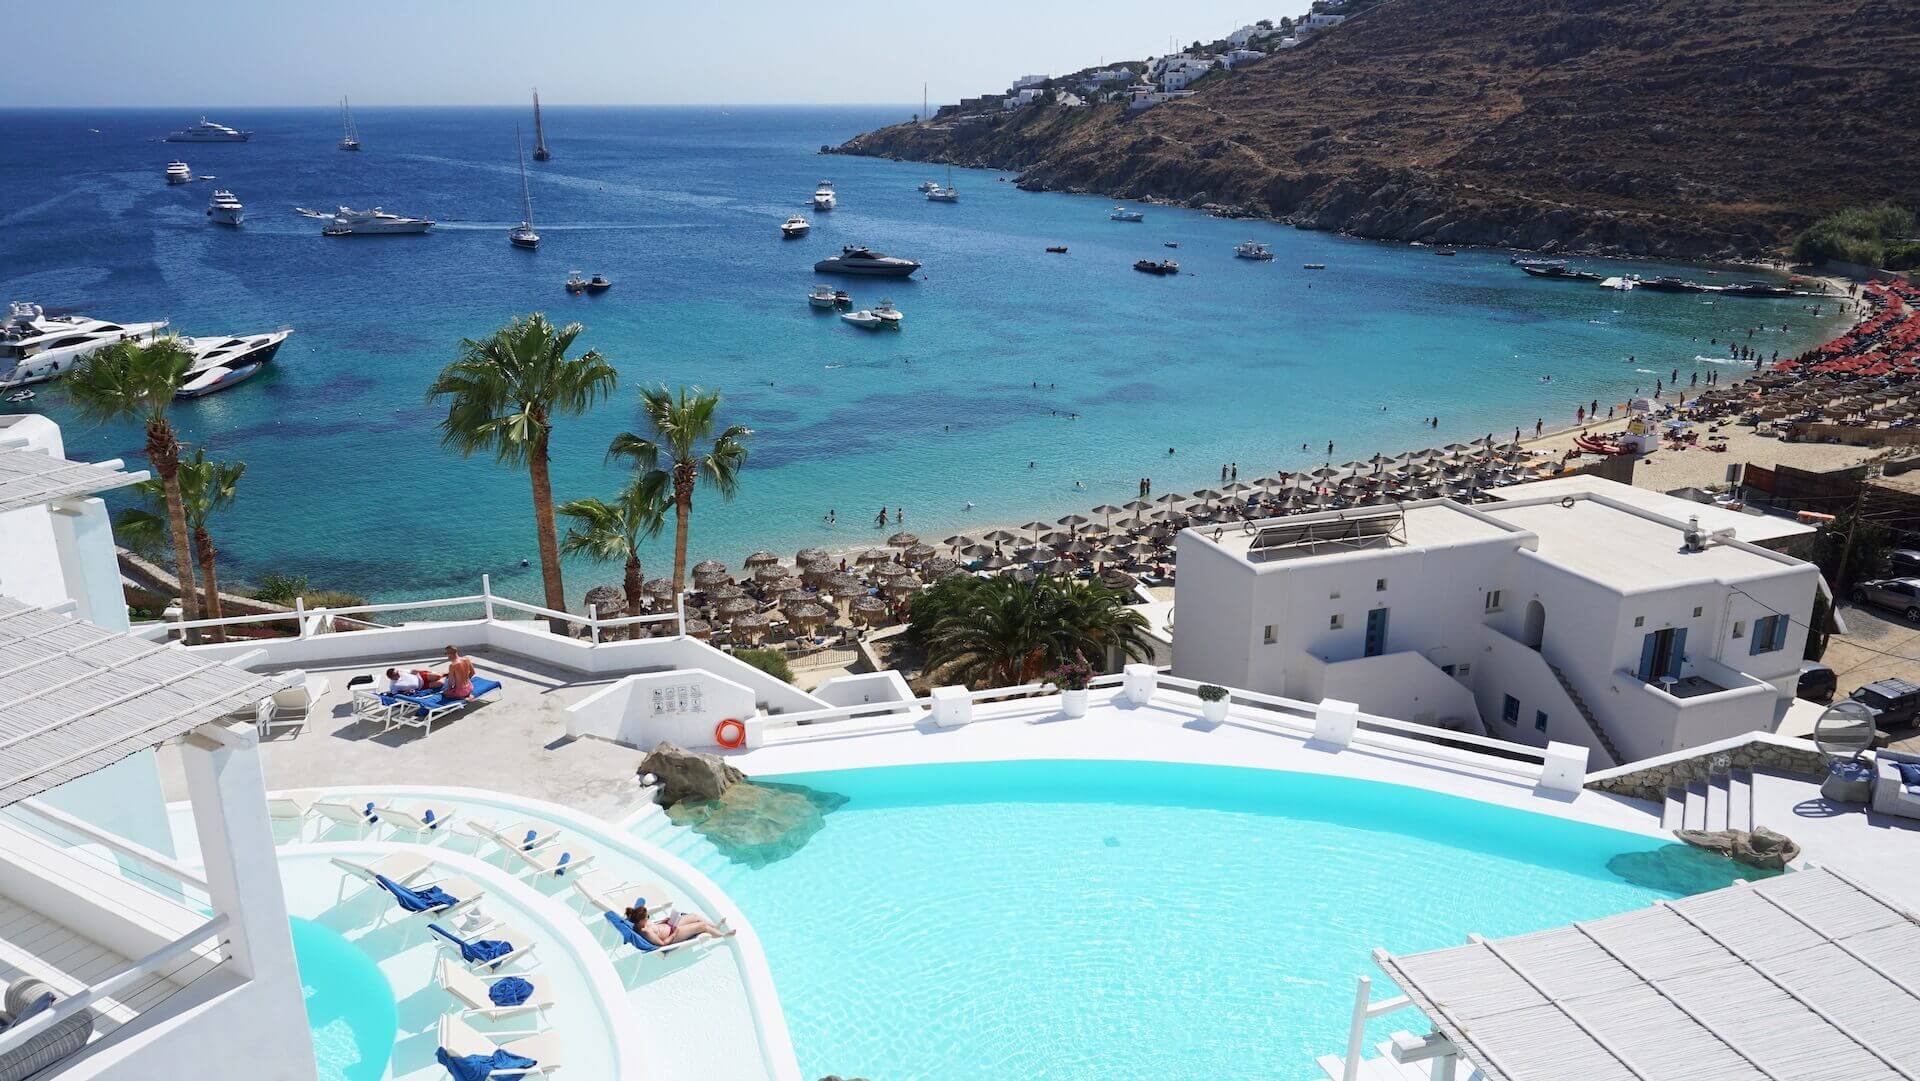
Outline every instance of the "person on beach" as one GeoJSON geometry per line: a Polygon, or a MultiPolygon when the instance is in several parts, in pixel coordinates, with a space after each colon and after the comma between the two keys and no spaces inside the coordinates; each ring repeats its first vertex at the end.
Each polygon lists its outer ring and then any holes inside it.
{"type": "Polygon", "coordinates": [[[1228,480],[1228,467],[1226,464],[1222,464],[1220,471],[1220,479],[1223,484],[1228,480]]]}
{"type": "Polygon", "coordinates": [[[895,525],[903,524],[904,518],[903,508],[895,507],[894,519],[895,525]]]}
{"type": "Polygon", "coordinates": [[[1334,440],[1329,440],[1327,447],[1327,454],[1330,459],[1334,452],[1334,440]]]}
{"type": "Polygon", "coordinates": [[[439,674],[427,669],[416,669],[403,674],[398,669],[388,668],[386,675],[390,682],[389,693],[396,694],[417,694],[438,689],[444,682],[439,674]]]}
{"type": "Polygon", "coordinates": [[[878,526],[884,528],[887,523],[887,509],[883,506],[879,511],[875,519],[878,526]]]}
{"type": "Polygon", "coordinates": [[[471,697],[473,689],[471,684],[475,674],[475,668],[471,660],[461,655],[453,645],[447,645],[444,650],[448,663],[442,694],[444,698],[451,700],[465,699],[471,697]]]}
{"type": "Polygon", "coordinates": [[[1542,434],[1544,425],[1542,419],[1537,418],[1535,427],[1536,437],[1537,439],[1542,434]]]}
{"type": "Polygon", "coordinates": [[[1237,481],[1238,471],[1237,462],[1233,462],[1231,465],[1231,473],[1230,480],[1237,481]]]}
{"type": "Polygon", "coordinates": [[[1576,410],[1576,424],[1583,424],[1586,416],[1586,410],[1584,406],[1579,406],[1576,410]]]}
{"type": "Polygon", "coordinates": [[[683,942],[704,935],[715,937],[731,937],[737,932],[721,923],[717,924],[698,915],[679,914],[662,921],[652,921],[644,903],[625,909],[624,917],[635,932],[657,947],[683,942]]]}

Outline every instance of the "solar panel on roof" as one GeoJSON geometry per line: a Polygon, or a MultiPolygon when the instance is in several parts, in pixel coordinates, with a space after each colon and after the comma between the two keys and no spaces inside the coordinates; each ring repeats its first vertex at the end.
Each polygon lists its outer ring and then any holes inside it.
{"type": "Polygon", "coordinates": [[[1403,520],[1402,512],[1395,510],[1326,519],[1291,522],[1262,528],[1249,545],[1249,553],[1268,552],[1283,548],[1326,543],[1363,541],[1389,536],[1399,529],[1403,520]]]}

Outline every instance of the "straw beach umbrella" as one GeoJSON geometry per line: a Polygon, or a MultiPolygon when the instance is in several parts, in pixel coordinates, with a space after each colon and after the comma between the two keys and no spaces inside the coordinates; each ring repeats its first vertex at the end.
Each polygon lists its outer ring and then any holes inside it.
{"type": "Polygon", "coordinates": [[[755,552],[744,559],[744,567],[751,569],[756,569],[763,566],[778,564],[780,560],[773,552],[762,549],[755,552]]]}
{"type": "Polygon", "coordinates": [[[886,581],[897,577],[910,575],[910,571],[903,564],[889,562],[873,566],[870,575],[875,581],[886,581]]]}
{"type": "Polygon", "coordinates": [[[873,548],[862,552],[856,558],[857,564],[884,564],[892,561],[892,554],[883,549],[873,548]]]}
{"type": "Polygon", "coordinates": [[[830,562],[831,558],[827,551],[819,547],[811,546],[802,549],[796,553],[795,560],[796,566],[804,566],[811,563],[820,562],[830,562]]]}
{"type": "Polygon", "coordinates": [[[671,600],[674,596],[674,588],[671,579],[664,577],[647,580],[643,590],[647,596],[656,600],[671,600]]]}
{"type": "Polygon", "coordinates": [[[732,627],[735,633],[744,637],[750,642],[757,642],[763,637],[770,625],[770,618],[762,612],[749,612],[733,620],[732,627]]]}
{"type": "Polygon", "coordinates": [[[1067,526],[1072,530],[1080,526],[1090,524],[1092,520],[1079,514],[1071,514],[1057,520],[1057,524],[1067,526]]]}
{"type": "Polygon", "coordinates": [[[763,584],[789,576],[788,569],[776,563],[758,567],[754,572],[754,580],[763,584]]]}
{"type": "Polygon", "coordinates": [[[712,629],[709,623],[701,619],[689,618],[686,622],[685,632],[688,636],[700,639],[706,639],[711,637],[712,629]]]}
{"type": "Polygon", "coordinates": [[[927,561],[920,569],[924,581],[930,583],[965,572],[955,560],[943,557],[937,557],[927,561]]]}
{"type": "Polygon", "coordinates": [[[1019,536],[1005,529],[996,529],[986,535],[984,539],[998,545],[1018,540],[1019,536]]]}
{"type": "Polygon", "coordinates": [[[830,616],[827,609],[817,603],[807,602],[794,607],[787,612],[789,621],[802,628],[815,628],[825,624],[830,616]]]}
{"type": "Polygon", "coordinates": [[[1105,504],[1092,508],[1091,513],[1102,515],[1102,525],[1110,525],[1111,516],[1122,512],[1124,508],[1105,504]]]}
{"type": "Polygon", "coordinates": [[[728,569],[726,565],[718,561],[708,560],[695,565],[692,572],[695,583],[702,586],[713,584],[727,577],[728,569]]]}
{"type": "Polygon", "coordinates": [[[740,616],[757,612],[758,606],[751,600],[743,596],[729,599],[718,604],[715,609],[716,613],[722,618],[730,622],[737,620],[740,616]]]}
{"type": "Polygon", "coordinates": [[[910,532],[902,531],[894,534],[887,539],[887,546],[898,549],[909,548],[920,543],[920,537],[910,532]]]}
{"type": "Polygon", "coordinates": [[[865,624],[871,625],[884,619],[888,609],[884,602],[872,596],[867,596],[854,601],[851,607],[851,614],[853,618],[865,624]]]}

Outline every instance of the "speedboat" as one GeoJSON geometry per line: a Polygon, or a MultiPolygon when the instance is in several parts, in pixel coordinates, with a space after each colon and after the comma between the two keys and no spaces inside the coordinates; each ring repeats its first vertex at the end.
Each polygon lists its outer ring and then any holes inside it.
{"type": "Polygon", "coordinates": [[[217,189],[213,194],[206,213],[213,223],[237,227],[242,224],[244,217],[244,206],[233,193],[225,189],[217,189]]]}
{"type": "Polygon", "coordinates": [[[862,246],[844,246],[841,255],[818,261],[814,267],[815,272],[887,277],[908,277],[923,265],[913,260],[889,256],[862,246]]]}
{"type": "Polygon", "coordinates": [[[818,285],[808,295],[808,303],[816,308],[831,309],[837,306],[837,294],[831,287],[824,285],[818,285]]]}
{"type": "Polygon", "coordinates": [[[928,201],[950,203],[957,203],[960,199],[956,188],[949,187],[937,187],[927,192],[926,197],[928,201]]]}
{"type": "Polygon", "coordinates": [[[926,193],[938,190],[941,186],[938,180],[928,180],[921,183],[918,188],[919,192],[926,193]]]}
{"type": "Polygon", "coordinates": [[[835,208],[837,200],[833,185],[830,180],[823,179],[819,184],[812,198],[813,205],[817,211],[827,211],[835,208]]]}
{"type": "Polygon", "coordinates": [[[810,230],[810,221],[799,215],[793,215],[780,226],[781,235],[785,238],[796,238],[806,235],[810,230]]]}
{"type": "Polygon", "coordinates": [[[853,302],[850,293],[843,290],[836,290],[834,293],[834,300],[836,307],[847,308],[851,308],[853,302]]]}
{"type": "Polygon", "coordinates": [[[1705,292],[1709,287],[1673,276],[1664,276],[1651,279],[1644,279],[1639,282],[1638,288],[1659,292],[1705,292]]]}
{"type": "Polygon", "coordinates": [[[1324,270],[1327,266],[1322,263],[1303,263],[1303,269],[1308,270],[1324,270]]]}
{"type": "Polygon", "coordinates": [[[1724,286],[1720,291],[1726,295],[1735,296],[1766,297],[1789,297],[1793,295],[1793,290],[1787,286],[1760,280],[1750,280],[1743,282],[1724,286]]]}
{"type": "Polygon", "coordinates": [[[1636,279],[1629,276],[1609,276],[1599,282],[1601,288],[1619,291],[1630,291],[1636,286],[1636,279]]]}
{"type": "Polygon", "coordinates": [[[1443,248],[1435,249],[1433,254],[1437,256],[1452,257],[1457,255],[1457,251],[1453,249],[1443,248]]]}
{"type": "Polygon", "coordinates": [[[176,185],[190,183],[193,179],[193,174],[188,164],[177,160],[168,164],[165,171],[166,182],[171,185],[176,185]]]}
{"type": "Polygon", "coordinates": [[[1234,246],[1235,257],[1258,261],[1271,261],[1273,257],[1272,253],[1263,245],[1252,241],[1248,241],[1234,246]]]}
{"type": "Polygon", "coordinates": [[[565,284],[565,288],[572,293],[579,293],[584,291],[587,284],[587,279],[583,277],[579,270],[570,271],[570,275],[565,284]]]}
{"type": "Polygon", "coordinates": [[[432,220],[406,217],[387,213],[377,206],[361,212],[342,206],[329,220],[322,230],[322,235],[333,236],[418,234],[424,234],[435,224],[432,220]]]}
{"type": "Polygon", "coordinates": [[[597,273],[586,281],[584,288],[589,293],[599,293],[611,288],[612,282],[601,274],[597,273]]]}
{"type": "Polygon", "coordinates": [[[123,324],[107,322],[82,315],[46,316],[38,305],[16,301],[10,305],[7,318],[0,326],[0,388],[18,387],[53,379],[75,366],[106,345],[125,340],[151,342],[167,325],[165,321],[123,324]]]}
{"type": "Polygon", "coordinates": [[[859,310],[842,313],[839,317],[844,321],[861,329],[872,330],[880,329],[887,324],[871,310],[859,310]]]}
{"type": "Polygon", "coordinates": [[[1121,222],[1141,222],[1145,219],[1142,212],[1121,207],[1116,207],[1109,213],[1110,220],[1121,222]]]}
{"type": "Polygon", "coordinates": [[[895,307],[890,299],[883,299],[878,306],[871,310],[871,313],[889,327],[897,328],[901,326],[904,315],[895,307]]]}
{"type": "Polygon", "coordinates": [[[276,331],[257,335],[219,338],[181,337],[178,342],[193,353],[194,358],[175,397],[181,399],[202,397],[233,386],[256,375],[273,357],[293,329],[284,327],[276,331]]]}
{"type": "Polygon", "coordinates": [[[1171,260],[1154,261],[1154,260],[1143,259],[1138,261],[1132,266],[1135,270],[1160,276],[1179,273],[1179,264],[1171,260]]]}
{"type": "Polygon", "coordinates": [[[4,400],[11,403],[24,403],[32,401],[36,398],[36,393],[29,389],[22,389],[6,395],[4,400]]]}
{"type": "Polygon", "coordinates": [[[1068,252],[1068,247],[1063,245],[1058,246],[1047,246],[1045,250],[1049,253],[1064,254],[1068,252]]]}
{"type": "Polygon", "coordinates": [[[199,143],[220,142],[247,142],[253,133],[237,130],[228,126],[212,122],[203,116],[196,125],[174,131],[166,137],[165,141],[178,143],[189,142],[199,143]]]}

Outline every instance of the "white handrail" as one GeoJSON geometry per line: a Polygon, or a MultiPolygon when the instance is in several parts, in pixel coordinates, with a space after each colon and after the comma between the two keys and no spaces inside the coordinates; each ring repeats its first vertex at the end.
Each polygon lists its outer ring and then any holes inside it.
{"type": "Polygon", "coordinates": [[[227,927],[230,917],[223,913],[213,917],[186,935],[163,946],[104,980],[72,996],[58,1000],[50,1008],[0,1032],[0,1054],[14,1050],[38,1032],[51,1027],[102,999],[111,997],[127,989],[182,955],[193,951],[208,938],[216,935],[227,927]]]}
{"type": "Polygon", "coordinates": [[[178,879],[205,892],[209,889],[207,882],[196,873],[168,856],[113,834],[37,799],[31,798],[17,804],[24,810],[83,836],[158,873],[178,879]]]}
{"type": "Polygon", "coordinates": [[[1363,1054],[1365,1025],[1371,1020],[1413,1006],[1412,998],[1403,995],[1373,1003],[1370,998],[1370,977],[1363,975],[1358,977],[1354,1009],[1352,1014],[1342,1073],[1342,1081],[1358,1081],[1363,1054]]]}

